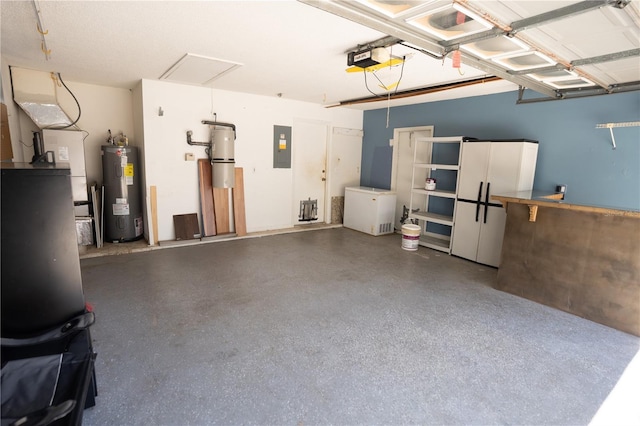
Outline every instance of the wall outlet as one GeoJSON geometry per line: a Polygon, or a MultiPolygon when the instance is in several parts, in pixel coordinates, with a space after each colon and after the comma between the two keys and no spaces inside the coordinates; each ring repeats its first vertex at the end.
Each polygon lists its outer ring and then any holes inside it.
{"type": "Polygon", "coordinates": [[[185,161],[195,161],[195,157],[193,153],[185,153],[185,161]]]}

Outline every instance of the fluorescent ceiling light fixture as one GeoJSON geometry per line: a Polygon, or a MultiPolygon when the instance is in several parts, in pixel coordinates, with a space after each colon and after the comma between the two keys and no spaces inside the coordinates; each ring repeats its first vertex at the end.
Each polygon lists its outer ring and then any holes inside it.
{"type": "Polygon", "coordinates": [[[188,53],[187,53],[160,77],[161,80],[166,80],[201,85],[207,85],[217,79],[242,65],[242,64],[230,61],[188,53]]]}
{"type": "Polygon", "coordinates": [[[501,36],[466,44],[460,46],[460,48],[474,55],[483,59],[488,59],[499,56],[525,52],[531,49],[530,47],[518,39],[511,37],[504,36],[501,36]]]}
{"type": "Polygon", "coordinates": [[[500,56],[491,60],[505,67],[516,71],[532,69],[544,67],[557,64],[554,60],[539,52],[535,51],[531,52],[527,52],[514,55],[500,56]]]}
{"type": "Polygon", "coordinates": [[[392,18],[408,13],[417,7],[425,5],[425,1],[413,0],[404,1],[392,0],[355,0],[359,3],[363,4],[363,5],[392,18]]]}
{"type": "Polygon", "coordinates": [[[493,27],[493,25],[478,15],[455,3],[455,4],[435,9],[423,14],[407,19],[406,22],[424,31],[444,40],[449,40],[464,36],[481,32],[493,27]]]}

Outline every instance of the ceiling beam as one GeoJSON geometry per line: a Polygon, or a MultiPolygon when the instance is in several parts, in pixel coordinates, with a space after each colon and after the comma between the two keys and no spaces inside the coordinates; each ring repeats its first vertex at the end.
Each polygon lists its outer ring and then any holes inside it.
{"type": "Polygon", "coordinates": [[[640,81],[611,85],[607,89],[599,88],[588,88],[588,87],[563,91],[562,97],[545,97],[524,99],[524,90],[520,86],[518,99],[515,104],[524,104],[542,102],[573,99],[586,97],[628,92],[640,90],[640,81]]]}
{"type": "Polygon", "coordinates": [[[498,37],[502,35],[508,34],[509,32],[495,26],[494,28],[475,34],[459,37],[455,39],[446,41],[441,41],[439,44],[447,50],[457,50],[460,45],[471,43],[493,38],[498,37]]]}
{"type": "Polygon", "coordinates": [[[569,68],[563,64],[556,64],[548,66],[544,67],[541,67],[533,69],[517,70],[507,70],[506,72],[514,76],[530,74],[534,72],[537,73],[543,73],[548,71],[565,70],[569,68]]]}
{"type": "Polygon", "coordinates": [[[491,76],[489,77],[485,77],[450,83],[427,87],[406,90],[387,95],[375,96],[368,97],[343,101],[336,105],[327,106],[329,107],[344,106],[383,101],[394,100],[417,96],[425,95],[458,88],[466,87],[474,85],[487,83],[501,80],[499,77],[491,76]]]}
{"type": "Polygon", "coordinates": [[[571,63],[572,66],[577,66],[588,65],[619,60],[622,59],[635,56],[640,56],[640,49],[632,49],[630,50],[602,55],[594,57],[574,60],[571,63]]]}

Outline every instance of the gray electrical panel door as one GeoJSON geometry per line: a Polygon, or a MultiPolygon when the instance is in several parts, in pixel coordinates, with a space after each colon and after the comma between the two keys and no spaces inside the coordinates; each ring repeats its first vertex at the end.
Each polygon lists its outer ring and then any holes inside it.
{"type": "Polygon", "coordinates": [[[292,131],[290,126],[282,126],[274,125],[274,134],[273,138],[274,154],[274,168],[291,168],[291,139],[292,131]]]}

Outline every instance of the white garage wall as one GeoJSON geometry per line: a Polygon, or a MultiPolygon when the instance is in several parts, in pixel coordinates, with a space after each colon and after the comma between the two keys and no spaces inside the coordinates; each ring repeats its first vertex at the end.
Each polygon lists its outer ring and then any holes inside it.
{"type": "MultiPolygon", "coordinates": [[[[196,158],[207,158],[203,147],[191,146],[186,143],[186,131],[193,130],[193,141],[209,141],[209,127],[200,123],[202,119],[212,120],[217,113],[217,120],[235,124],[237,129],[235,152],[236,167],[244,167],[244,179],[247,231],[252,232],[287,228],[292,226],[292,169],[273,169],[273,125],[293,126],[294,119],[302,119],[329,122],[331,127],[362,129],[363,111],[340,108],[326,108],[313,104],[273,97],[267,97],[151,80],[141,80],[144,146],[145,190],[148,195],[150,186],[156,186],[158,198],[158,241],[174,240],[173,215],[200,212],[197,166],[197,161],[185,161],[185,153],[194,153],[196,158]],[[163,114],[158,114],[161,107],[163,114]]],[[[151,209],[147,197],[147,212],[151,209]]]]}
{"type": "MultiPolygon", "coordinates": [[[[238,136],[235,147],[236,166],[244,168],[247,231],[252,232],[292,227],[292,169],[273,169],[273,125],[293,126],[294,119],[329,122],[329,137],[333,138],[332,128],[362,129],[364,115],[361,111],[342,108],[325,108],[318,105],[274,97],[266,97],[152,80],[144,80],[133,90],[94,85],[64,80],[80,102],[82,109],[79,127],[88,132],[85,147],[88,181],[102,182],[100,146],[105,143],[108,128],[115,134],[122,132],[128,135],[132,146],[139,146],[144,163],[138,166],[145,177],[145,236],[149,240],[150,217],[149,186],[156,185],[158,193],[159,240],[173,240],[175,236],[173,226],[173,215],[196,212],[200,215],[197,169],[197,161],[184,161],[184,154],[191,151],[197,159],[206,157],[203,147],[189,146],[186,142],[186,130],[192,130],[195,141],[209,141],[208,127],[199,123],[204,119],[213,119],[213,113],[217,113],[217,120],[236,124],[238,136]],[[158,111],[161,106],[164,114],[159,116],[158,111]]],[[[30,161],[33,152],[31,131],[38,130],[31,120],[11,101],[12,97],[8,67],[3,63],[2,76],[5,102],[8,106],[15,161],[30,161]]],[[[60,104],[74,120],[77,112],[75,102],[63,87],[58,92],[60,104]]],[[[326,203],[336,194],[330,193],[326,203]]],[[[326,142],[331,146],[331,139],[326,142]]]]}
{"type": "MultiPolygon", "coordinates": [[[[133,126],[132,101],[131,90],[73,82],[67,82],[65,79],[65,83],[74,94],[81,106],[82,113],[77,125],[88,134],[84,140],[85,158],[88,183],[95,182],[102,183],[102,169],[101,146],[107,143],[108,132],[109,128],[115,137],[121,133],[126,134],[132,145],[137,144],[133,126]]],[[[58,99],[61,106],[74,121],[77,116],[77,106],[70,94],[62,87],[58,92],[58,99]]]]}

